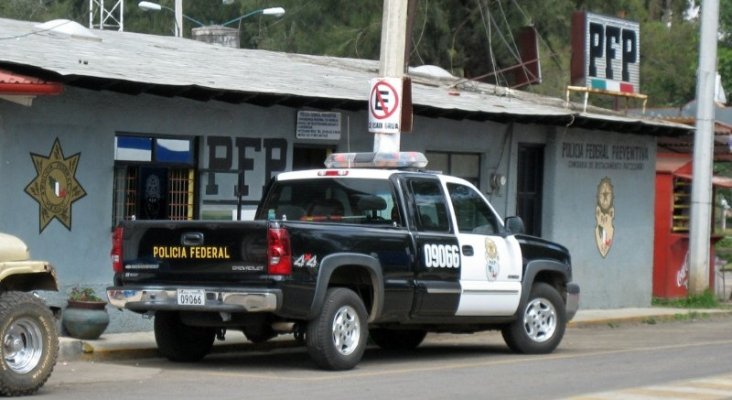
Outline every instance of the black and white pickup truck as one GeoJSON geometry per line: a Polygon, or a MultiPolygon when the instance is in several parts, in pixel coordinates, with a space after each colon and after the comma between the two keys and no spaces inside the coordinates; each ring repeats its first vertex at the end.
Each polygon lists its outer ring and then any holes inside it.
{"type": "Polygon", "coordinates": [[[352,369],[361,359],[369,338],[384,349],[407,349],[417,347],[429,332],[471,332],[500,329],[510,349],[523,353],[550,353],[558,346],[579,305],[579,286],[573,282],[570,255],[562,245],[522,234],[523,224],[518,216],[502,220],[481,192],[465,180],[422,170],[428,162],[421,153],[339,153],[329,156],[324,169],[281,173],[270,182],[252,221],[124,221],[114,230],[113,243],[114,285],[106,290],[112,306],[154,316],[155,336],[160,353],[172,361],[196,361],[208,354],[216,337],[223,338],[227,329],[242,330],[250,341],[262,342],[282,333],[291,333],[304,342],[313,361],[323,369],[352,369]]]}

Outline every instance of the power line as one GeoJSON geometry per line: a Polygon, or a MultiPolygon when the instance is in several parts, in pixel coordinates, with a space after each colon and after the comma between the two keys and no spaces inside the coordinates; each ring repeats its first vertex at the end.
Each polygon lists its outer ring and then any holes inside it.
{"type": "MultiPolygon", "coordinates": [[[[479,9],[483,28],[486,34],[489,48],[489,56],[493,72],[496,78],[496,84],[500,85],[499,81],[501,77],[506,83],[505,79],[498,69],[495,57],[492,40],[492,24],[486,22],[486,17],[484,11],[482,2],[480,0],[476,0],[479,9]]],[[[490,10],[487,6],[485,11],[488,13],[488,18],[492,20],[490,13],[490,10]]],[[[507,84],[504,86],[508,86],[507,84]]]]}

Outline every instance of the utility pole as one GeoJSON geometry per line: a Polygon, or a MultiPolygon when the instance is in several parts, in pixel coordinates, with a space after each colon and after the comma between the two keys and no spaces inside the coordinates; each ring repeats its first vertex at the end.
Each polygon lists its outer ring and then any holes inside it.
{"type": "MultiPolygon", "coordinates": [[[[408,0],[384,0],[383,10],[379,76],[383,77],[404,79],[405,61],[405,55],[407,32],[406,34],[408,11],[408,0]]],[[[384,133],[376,132],[374,138],[374,151],[400,151],[400,132],[390,133],[384,133]]]]}
{"type": "Polygon", "coordinates": [[[719,6],[719,0],[704,0],[701,6],[701,24],[699,65],[696,96],[697,104],[696,127],[694,139],[690,237],[689,258],[689,295],[699,295],[709,288],[711,220],[712,200],[712,182],[713,145],[715,113],[714,106],[714,96],[716,73],[717,41],[719,6]]]}
{"type": "Polygon", "coordinates": [[[176,37],[183,37],[183,10],[182,0],[175,0],[175,6],[174,6],[176,25],[175,30],[176,28],[176,37]]]}

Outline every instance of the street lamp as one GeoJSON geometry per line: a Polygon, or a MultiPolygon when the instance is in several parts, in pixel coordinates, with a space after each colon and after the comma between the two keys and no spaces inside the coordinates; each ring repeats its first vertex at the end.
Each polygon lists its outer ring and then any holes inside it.
{"type": "Polygon", "coordinates": [[[222,26],[226,26],[232,23],[240,21],[246,18],[257,14],[268,15],[279,17],[283,16],[285,13],[285,9],[281,7],[270,7],[272,8],[267,8],[253,11],[231,20],[223,23],[222,26]]]}
{"type": "MultiPolygon", "coordinates": [[[[280,17],[285,14],[285,9],[281,7],[272,7],[270,8],[266,8],[253,11],[219,25],[222,26],[226,26],[235,22],[239,22],[248,17],[259,14],[280,17]]],[[[179,12],[168,7],[160,5],[160,4],[148,1],[139,1],[138,7],[147,11],[159,11],[163,9],[173,12],[178,16],[179,12]]],[[[200,27],[207,26],[199,21],[185,15],[181,13],[182,17],[196,24],[200,27]]],[[[176,20],[176,37],[182,37],[182,27],[176,20]]],[[[182,8],[178,2],[182,0],[177,0],[176,9],[182,8]]],[[[223,4],[228,4],[225,0],[223,4]]]]}
{"type": "MultiPolygon", "coordinates": [[[[160,4],[147,1],[141,1],[137,4],[139,8],[146,11],[159,11],[163,9],[167,10],[176,14],[176,18],[178,15],[178,12],[172,8],[160,5],[160,4]]],[[[181,14],[183,18],[184,18],[200,26],[204,26],[205,25],[201,22],[186,15],[181,14]]],[[[182,37],[182,27],[176,19],[176,37],[182,37]]]]}

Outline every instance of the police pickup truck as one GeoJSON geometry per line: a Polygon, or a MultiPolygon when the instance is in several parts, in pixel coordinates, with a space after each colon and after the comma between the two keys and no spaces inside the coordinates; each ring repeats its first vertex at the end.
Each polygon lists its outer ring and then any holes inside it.
{"type": "Polygon", "coordinates": [[[500,330],[509,348],[520,353],[551,353],[562,340],[567,322],[574,317],[579,305],[579,286],[573,282],[570,255],[564,246],[522,234],[523,224],[518,216],[502,220],[480,191],[463,179],[422,170],[428,162],[422,153],[337,153],[329,156],[323,169],[281,173],[270,182],[252,221],[124,221],[115,228],[113,243],[114,285],[106,290],[112,306],[154,316],[154,330],[159,353],[173,361],[198,361],[210,351],[215,338],[223,339],[227,330],[241,330],[252,342],[262,342],[285,332],[304,342],[313,361],[321,368],[336,370],[352,369],[361,359],[369,339],[384,349],[411,349],[417,347],[429,332],[467,333],[493,329],[500,330]]]}

